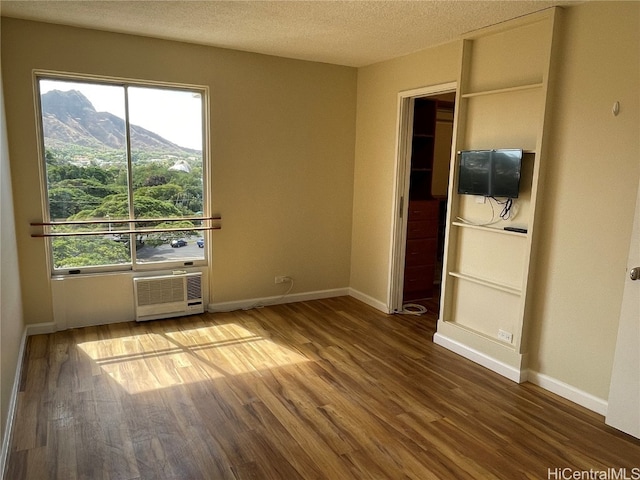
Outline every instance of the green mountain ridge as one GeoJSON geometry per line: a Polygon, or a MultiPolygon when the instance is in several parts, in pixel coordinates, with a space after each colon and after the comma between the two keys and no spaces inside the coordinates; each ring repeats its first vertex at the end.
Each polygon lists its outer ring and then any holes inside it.
{"type": "MultiPolygon", "coordinates": [[[[80,92],[76,90],[65,91],[53,90],[41,95],[43,126],[43,132],[47,146],[63,148],[71,144],[103,150],[108,149],[123,150],[126,142],[125,127],[125,121],[121,118],[108,112],[97,112],[90,100],[80,92]]],[[[140,126],[131,125],[131,145],[134,150],[178,154],[199,155],[200,151],[183,147],[171,142],[163,137],[140,126]]]]}

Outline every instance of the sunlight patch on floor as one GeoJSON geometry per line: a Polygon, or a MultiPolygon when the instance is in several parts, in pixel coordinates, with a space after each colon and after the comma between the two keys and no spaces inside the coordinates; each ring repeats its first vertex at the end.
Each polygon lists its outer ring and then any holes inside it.
{"type": "Polygon", "coordinates": [[[259,376],[261,370],[279,367],[309,361],[304,356],[263,336],[256,334],[237,324],[226,324],[160,333],[145,333],[106,340],[79,343],[79,348],[95,362],[96,374],[106,373],[129,393],[134,394],[207,380],[243,374],[254,374],[259,376]]]}

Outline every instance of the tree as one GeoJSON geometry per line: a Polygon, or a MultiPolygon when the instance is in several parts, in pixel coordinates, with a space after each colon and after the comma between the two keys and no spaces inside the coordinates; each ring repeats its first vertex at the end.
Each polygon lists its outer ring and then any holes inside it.
{"type": "MultiPolygon", "coordinates": [[[[57,220],[66,219],[72,221],[103,219],[105,224],[99,225],[93,224],[55,227],[58,232],[73,232],[108,229],[114,234],[99,236],[57,237],[52,240],[55,268],[61,268],[130,263],[130,235],[117,236],[118,230],[129,230],[128,173],[124,151],[116,149],[98,149],[74,144],[48,146],[45,152],[51,218],[57,220]]],[[[135,150],[132,154],[132,178],[134,219],[175,218],[194,215],[203,210],[202,158],[193,154],[167,154],[163,152],[141,151],[135,150]],[[189,165],[190,171],[173,171],[169,168],[180,159],[189,165]]],[[[176,222],[136,222],[136,229],[166,229],[185,228],[181,231],[138,234],[135,238],[135,248],[145,244],[155,246],[168,243],[173,239],[195,234],[193,221],[184,221],[176,222]]]]}
{"type": "MultiPolygon", "coordinates": [[[[70,217],[70,220],[98,219],[125,220],[129,218],[129,207],[127,194],[117,194],[108,197],[96,208],[81,211],[70,217]]],[[[168,201],[159,200],[136,192],[134,196],[134,210],[135,218],[146,219],[178,218],[183,216],[182,211],[168,201]]],[[[137,234],[136,239],[136,249],[146,243],[152,246],[157,246],[168,242],[183,235],[192,233],[190,229],[194,226],[189,220],[180,222],[146,223],[137,223],[135,227],[144,229],[155,228],[159,229],[168,228],[177,228],[184,227],[185,231],[177,232],[161,232],[149,234],[137,234]]]]}
{"type": "Polygon", "coordinates": [[[95,207],[100,204],[101,199],[90,195],[81,189],[70,187],[57,187],[49,190],[49,199],[50,217],[53,219],[65,219],[76,214],[83,209],[95,207]]]}
{"type": "Polygon", "coordinates": [[[55,268],[61,268],[80,267],[90,265],[106,265],[127,263],[131,260],[128,246],[123,243],[115,242],[109,238],[105,237],[57,237],[52,240],[52,246],[55,268]]]}

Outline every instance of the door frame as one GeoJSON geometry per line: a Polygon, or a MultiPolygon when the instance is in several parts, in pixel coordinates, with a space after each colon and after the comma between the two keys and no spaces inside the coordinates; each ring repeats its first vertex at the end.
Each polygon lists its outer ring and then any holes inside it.
{"type": "Polygon", "coordinates": [[[388,313],[398,313],[402,311],[403,301],[404,273],[404,266],[406,250],[406,238],[409,184],[411,161],[411,142],[413,123],[413,109],[416,98],[427,97],[448,93],[457,93],[457,81],[442,84],[427,86],[399,92],[397,98],[397,132],[392,217],[392,229],[390,255],[390,269],[388,291],[388,313]]]}

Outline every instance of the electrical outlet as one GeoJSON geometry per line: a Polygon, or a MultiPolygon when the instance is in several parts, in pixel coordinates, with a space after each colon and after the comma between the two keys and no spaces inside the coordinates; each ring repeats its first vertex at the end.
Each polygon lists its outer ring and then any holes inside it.
{"type": "Polygon", "coordinates": [[[277,284],[286,283],[291,281],[291,277],[284,275],[282,276],[276,276],[275,279],[275,283],[277,284]]]}
{"type": "Polygon", "coordinates": [[[486,197],[481,195],[476,195],[475,198],[475,203],[480,204],[485,204],[486,202],[486,197]]]}
{"type": "Polygon", "coordinates": [[[504,331],[506,330],[499,329],[498,332],[498,339],[510,343],[512,343],[513,339],[513,334],[510,332],[504,331]]]}

